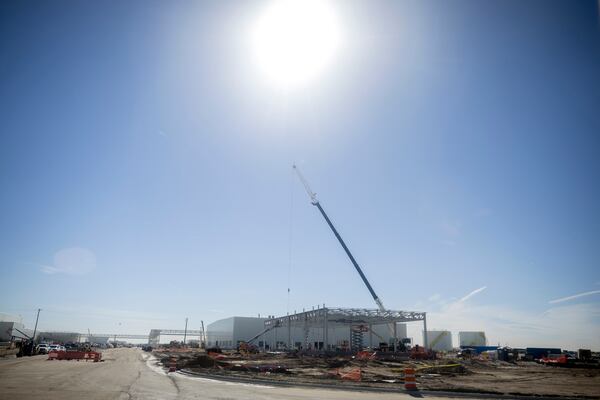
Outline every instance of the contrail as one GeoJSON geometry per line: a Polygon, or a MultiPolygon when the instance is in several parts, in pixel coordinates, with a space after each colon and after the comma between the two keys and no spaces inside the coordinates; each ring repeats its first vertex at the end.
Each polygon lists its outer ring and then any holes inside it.
{"type": "Polygon", "coordinates": [[[476,289],[471,292],[459,300],[458,301],[459,303],[463,302],[467,300],[476,294],[486,289],[487,287],[488,286],[483,286],[483,287],[476,289]]]}
{"type": "Polygon", "coordinates": [[[549,301],[549,304],[553,304],[571,300],[578,298],[595,294],[600,294],[600,290],[593,290],[595,291],[590,291],[581,293],[566,297],[552,300],[549,301]]]}

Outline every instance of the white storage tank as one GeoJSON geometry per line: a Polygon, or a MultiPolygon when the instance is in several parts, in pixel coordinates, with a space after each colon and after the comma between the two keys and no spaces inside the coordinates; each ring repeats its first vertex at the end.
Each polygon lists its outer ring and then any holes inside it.
{"type": "Polygon", "coordinates": [[[427,331],[427,338],[428,348],[437,351],[451,351],[453,347],[452,346],[452,337],[450,331],[444,330],[440,331],[427,331]]]}
{"type": "Polygon", "coordinates": [[[459,334],[459,344],[461,347],[482,346],[486,346],[487,342],[485,332],[481,331],[460,331],[459,334]]]}
{"type": "Polygon", "coordinates": [[[407,338],[407,324],[405,323],[397,323],[397,338],[400,340],[407,338]]]}

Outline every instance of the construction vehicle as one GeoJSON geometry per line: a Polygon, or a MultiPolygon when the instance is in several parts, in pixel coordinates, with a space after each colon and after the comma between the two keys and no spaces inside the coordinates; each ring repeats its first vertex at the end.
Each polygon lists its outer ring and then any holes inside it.
{"type": "MultiPolygon", "coordinates": [[[[347,246],[327,215],[316,196],[316,193],[312,191],[308,183],[296,165],[294,163],[293,168],[296,172],[306,191],[311,200],[312,205],[316,206],[346,253],[370,293],[378,308],[381,312],[385,312],[386,310],[381,300],[377,295],[357,262],[350,251],[347,246]]],[[[390,332],[390,336],[394,338],[394,329],[392,325],[388,325],[390,332]]],[[[394,347],[397,347],[397,343],[394,343],[394,347]]],[[[396,337],[394,341],[398,341],[396,337]]]]}
{"type": "Polygon", "coordinates": [[[418,345],[415,345],[410,351],[409,355],[411,359],[423,360],[428,359],[434,359],[436,358],[436,354],[434,351],[430,350],[418,345]]]}
{"type": "Polygon", "coordinates": [[[237,349],[237,351],[243,355],[253,354],[257,354],[259,351],[258,347],[254,344],[242,341],[243,342],[239,342],[237,349]]]}
{"type": "Polygon", "coordinates": [[[325,212],[315,194],[311,189],[308,183],[301,173],[296,165],[292,165],[311,200],[312,204],[317,207],[344,250],[372,296],[380,311],[386,311],[386,310],[382,302],[375,292],[359,265],[353,256],[345,243],[325,212]]]}
{"type": "Polygon", "coordinates": [[[258,346],[254,345],[253,342],[263,335],[275,328],[279,327],[279,324],[273,324],[257,334],[250,339],[246,341],[242,341],[238,342],[237,351],[242,354],[254,354],[259,352],[258,346]]]}
{"type": "Polygon", "coordinates": [[[380,341],[378,346],[372,349],[383,352],[394,351],[406,351],[406,347],[404,343],[398,342],[396,349],[393,344],[391,345],[387,342],[385,338],[377,333],[374,329],[369,329],[369,325],[358,325],[352,327],[352,331],[359,331],[365,333],[369,332],[373,335],[377,337],[380,341]]]}

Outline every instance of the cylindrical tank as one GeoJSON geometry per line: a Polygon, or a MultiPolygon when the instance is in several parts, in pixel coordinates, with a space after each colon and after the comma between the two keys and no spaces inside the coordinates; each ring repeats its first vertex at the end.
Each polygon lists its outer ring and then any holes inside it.
{"type": "Polygon", "coordinates": [[[461,347],[466,346],[466,347],[475,346],[486,346],[487,342],[485,332],[479,331],[460,331],[459,334],[459,344],[461,347]]]}
{"type": "Polygon", "coordinates": [[[452,339],[450,331],[442,330],[444,331],[427,331],[427,338],[428,348],[435,351],[452,351],[452,339]]]}
{"type": "Polygon", "coordinates": [[[407,338],[407,325],[404,323],[397,323],[397,327],[396,330],[397,334],[397,338],[400,340],[407,338]]]}

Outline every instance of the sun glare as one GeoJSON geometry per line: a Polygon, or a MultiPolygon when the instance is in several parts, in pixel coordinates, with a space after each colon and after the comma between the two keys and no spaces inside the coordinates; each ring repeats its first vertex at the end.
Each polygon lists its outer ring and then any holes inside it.
{"type": "Polygon", "coordinates": [[[339,29],[335,14],[329,3],[325,1],[313,0],[280,0],[271,3],[260,17],[254,29],[252,36],[253,48],[258,65],[267,78],[273,83],[281,87],[290,88],[303,85],[315,78],[331,63],[339,43],[339,29]]]}

